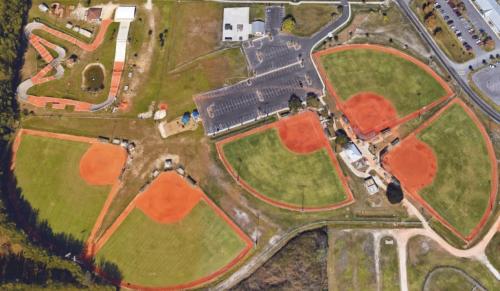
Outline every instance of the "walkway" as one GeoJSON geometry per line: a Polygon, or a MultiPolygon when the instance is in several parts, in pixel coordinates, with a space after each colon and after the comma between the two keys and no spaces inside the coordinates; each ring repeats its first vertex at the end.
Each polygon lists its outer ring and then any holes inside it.
{"type": "Polygon", "coordinates": [[[87,52],[92,52],[99,48],[104,41],[105,36],[108,29],[113,20],[105,18],[102,22],[97,35],[92,43],[85,43],[71,36],[35,21],[27,24],[24,30],[25,35],[30,43],[41,56],[44,61],[48,64],[34,76],[22,82],[17,89],[17,95],[20,100],[39,108],[45,108],[50,104],[52,109],[64,110],[69,106],[73,107],[75,112],[94,112],[106,108],[115,102],[117,96],[125,61],[126,41],[130,24],[130,21],[121,21],[117,41],[115,57],[111,79],[111,84],[109,93],[107,98],[104,102],[96,104],[62,98],[30,95],[27,93],[31,87],[51,81],[61,79],[64,75],[65,70],[62,64],[66,56],[66,52],[63,48],[52,43],[32,33],[36,30],[41,30],[57,38],[72,44],[87,52]],[[53,58],[46,47],[56,51],[57,57],[53,58]],[[57,71],[53,75],[49,75],[53,70],[57,71]]]}

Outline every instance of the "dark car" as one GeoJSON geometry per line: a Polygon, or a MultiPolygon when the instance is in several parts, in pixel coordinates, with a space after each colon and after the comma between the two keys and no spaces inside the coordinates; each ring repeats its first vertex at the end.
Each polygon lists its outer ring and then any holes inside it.
{"type": "Polygon", "coordinates": [[[447,21],[447,24],[450,25],[454,23],[454,21],[450,19],[450,20],[447,21]]]}
{"type": "Polygon", "coordinates": [[[472,39],[478,39],[478,37],[475,33],[473,36],[472,34],[472,39]]]}

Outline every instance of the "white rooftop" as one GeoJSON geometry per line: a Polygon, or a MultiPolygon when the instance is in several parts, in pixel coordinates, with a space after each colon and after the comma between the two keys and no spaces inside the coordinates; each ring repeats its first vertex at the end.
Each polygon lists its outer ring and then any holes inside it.
{"type": "Polygon", "coordinates": [[[482,13],[488,22],[490,22],[494,27],[495,32],[498,33],[500,32],[500,5],[495,1],[497,0],[477,0],[476,2],[480,8],[482,13]]]}
{"type": "Polygon", "coordinates": [[[116,9],[115,14],[114,21],[118,22],[129,21],[133,21],[135,17],[135,13],[136,7],[134,6],[121,6],[116,9]]]}
{"type": "Polygon", "coordinates": [[[243,41],[247,40],[251,31],[251,27],[249,21],[249,7],[239,7],[237,8],[224,8],[223,28],[222,26],[223,32],[222,41],[243,41]]]}
{"type": "Polygon", "coordinates": [[[353,163],[360,160],[363,157],[360,151],[355,144],[352,143],[348,143],[350,144],[347,144],[344,151],[350,163],[353,163]]]}

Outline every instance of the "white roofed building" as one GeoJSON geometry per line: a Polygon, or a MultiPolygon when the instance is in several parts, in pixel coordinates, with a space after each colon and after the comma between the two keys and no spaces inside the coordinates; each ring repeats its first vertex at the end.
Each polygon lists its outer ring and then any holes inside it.
{"type": "Polygon", "coordinates": [[[133,21],[135,17],[136,7],[134,6],[121,6],[116,9],[115,14],[114,21],[117,22],[133,21]]]}
{"type": "Polygon", "coordinates": [[[479,8],[482,15],[485,20],[491,27],[494,32],[498,35],[500,35],[500,5],[495,1],[497,0],[476,0],[477,5],[479,8]]]}
{"type": "Polygon", "coordinates": [[[239,7],[235,8],[224,8],[223,27],[222,26],[223,31],[222,40],[225,41],[247,41],[251,32],[251,26],[249,20],[249,14],[250,10],[249,7],[239,7]]]}

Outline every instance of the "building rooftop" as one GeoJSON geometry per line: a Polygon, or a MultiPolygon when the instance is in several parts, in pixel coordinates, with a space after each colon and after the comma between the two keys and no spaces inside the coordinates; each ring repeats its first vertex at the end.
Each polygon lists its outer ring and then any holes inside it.
{"type": "Polygon", "coordinates": [[[261,35],[265,34],[265,25],[264,21],[256,20],[258,21],[253,21],[251,24],[251,31],[253,35],[261,35]]]}
{"type": "Polygon", "coordinates": [[[497,34],[500,30],[500,5],[495,1],[497,0],[477,0],[476,2],[480,8],[482,13],[493,26],[494,24],[497,34]]]}
{"type": "Polygon", "coordinates": [[[102,8],[94,7],[87,9],[86,17],[87,21],[100,20],[101,15],[102,11],[102,8]]]}
{"type": "Polygon", "coordinates": [[[121,6],[116,9],[115,14],[114,20],[117,22],[129,21],[133,21],[135,17],[135,10],[136,10],[135,6],[121,6]]]}
{"type": "Polygon", "coordinates": [[[346,155],[349,160],[350,163],[353,163],[359,160],[363,157],[360,151],[355,144],[351,142],[347,144],[344,151],[345,151],[346,155]]]}
{"type": "Polygon", "coordinates": [[[251,31],[249,20],[249,7],[241,7],[237,8],[224,8],[223,28],[222,26],[223,32],[222,41],[243,41],[247,40],[251,31]]]}

